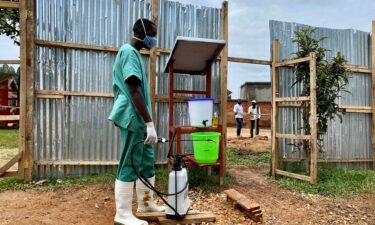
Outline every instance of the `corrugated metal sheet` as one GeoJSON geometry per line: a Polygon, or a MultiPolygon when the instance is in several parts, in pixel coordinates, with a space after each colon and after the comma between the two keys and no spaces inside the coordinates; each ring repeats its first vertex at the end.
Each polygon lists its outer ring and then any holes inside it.
{"type": "MultiPolygon", "coordinates": [[[[110,123],[107,119],[113,104],[113,98],[68,96],[63,99],[36,99],[35,108],[35,146],[34,157],[36,162],[53,160],[58,161],[75,160],[98,160],[107,161],[118,160],[120,156],[120,141],[118,129],[110,123]]],[[[132,26],[139,17],[151,18],[151,0],[57,0],[49,1],[37,0],[37,39],[43,40],[68,42],[104,46],[110,46],[119,47],[129,41],[132,36],[132,26]]],[[[112,67],[116,54],[108,52],[100,52],[36,46],[36,63],[35,90],[50,90],[88,92],[112,93],[112,67]]],[[[171,48],[177,36],[197,37],[219,39],[220,35],[220,9],[181,4],[176,2],[159,0],[158,46],[162,48],[171,48]]],[[[48,177],[75,176],[103,172],[115,172],[115,166],[35,166],[34,173],[35,178],[48,177]]],[[[182,89],[205,90],[205,78],[200,76],[192,76],[181,74],[175,79],[175,87],[182,89]]],[[[168,95],[168,75],[162,72],[168,55],[160,55],[157,60],[157,70],[156,85],[157,95],[168,95]]],[[[156,103],[156,110],[157,115],[156,124],[159,136],[168,137],[168,103],[156,103]]],[[[220,97],[220,70],[219,63],[214,63],[212,74],[212,96],[216,98],[220,97]]],[[[175,107],[175,124],[188,124],[186,104],[178,103],[175,107]]],[[[156,161],[166,161],[167,145],[158,147],[156,151],[156,161]]],[[[149,61],[147,57],[143,57],[148,75],[149,61]]],[[[190,149],[191,145],[185,144],[186,149],[190,149]]]]}
{"type": "MultiPolygon", "coordinates": [[[[338,118],[330,122],[328,131],[324,138],[324,154],[320,156],[321,158],[364,159],[368,159],[372,157],[371,133],[371,114],[359,113],[346,113],[341,124],[338,118]]],[[[331,50],[327,55],[327,59],[331,60],[334,55],[338,52],[342,52],[349,64],[361,65],[369,67],[370,63],[370,33],[349,29],[342,30],[323,28],[316,28],[314,38],[327,37],[321,44],[321,46],[331,50]]],[[[350,93],[341,92],[342,98],[337,99],[340,105],[351,106],[371,106],[371,76],[365,74],[351,73],[351,77],[347,88],[350,93]]],[[[282,60],[294,58],[292,53],[297,51],[297,45],[291,42],[295,39],[294,32],[309,26],[300,24],[275,21],[270,21],[270,32],[271,40],[278,39],[280,42],[280,56],[282,60]]],[[[281,133],[293,133],[300,134],[302,125],[301,109],[296,109],[284,108],[279,110],[279,125],[281,133]]],[[[280,95],[283,97],[300,95],[302,88],[301,86],[291,87],[295,77],[292,70],[287,68],[282,68],[280,72],[280,95]]],[[[289,140],[280,140],[280,157],[287,158],[299,158],[303,156],[300,152],[294,152],[289,140]]],[[[370,167],[370,163],[358,163],[355,167],[365,169],[370,167]]],[[[354,166],[346,163],[344,166],[354,166]]]]}

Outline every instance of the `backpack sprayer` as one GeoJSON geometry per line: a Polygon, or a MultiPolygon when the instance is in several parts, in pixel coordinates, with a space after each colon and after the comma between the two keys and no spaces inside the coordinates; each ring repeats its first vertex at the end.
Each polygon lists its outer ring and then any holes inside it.
{"type": "MultiPolygon", "coordinates": [[[[173,161],[172,170],[169,174],[168,193],[161,192],[154,187],[142,173],[138,173],[135,167],[133,160],[133,155],[135,147],[139,144],[144,143],[143,139],[142,141],[137,142],[132,148],[131,153],[131,162],[133,169],[135,173],[138,177],[141,182],[148,188],[155,192],[161,199],[166,205],[166,217],[169,219],[176,219],[176,220],[184,218],[187,214],[190,207],[190,201],[188,197],[188,170],[182,156],[177,154],[173,155],[173,161]],[[164,196],[168,196],[168,201],[163,197],[164,196]]],[[[158,138],[158,143],[165,143],[170,142],[170,149],[173,148],[173,144],[175,140],[175,133],[171,141],[164,138],[158,138]]],[[[180,141],[190,142],[195,141],[215,141],[211,139],[206,139],[204,140],[177,140],[180,141]]]]}

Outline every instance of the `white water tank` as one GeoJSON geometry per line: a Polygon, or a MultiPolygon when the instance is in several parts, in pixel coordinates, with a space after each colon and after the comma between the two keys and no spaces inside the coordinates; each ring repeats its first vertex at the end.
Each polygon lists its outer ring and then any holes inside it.
{"type": "Polygon", "coordinates": [[[190,126],[197,127],[211,127],[212,125],[213,109],[214,98],[194,98],[188,100],[188,107],[190,122],[190,126]]]}

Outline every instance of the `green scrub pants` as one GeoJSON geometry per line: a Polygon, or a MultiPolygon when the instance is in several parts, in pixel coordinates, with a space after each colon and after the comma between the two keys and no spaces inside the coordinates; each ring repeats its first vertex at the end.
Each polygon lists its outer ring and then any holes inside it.
{"type": "Polygon", "coordinates": [[[130,131],[127,129],[120,128],[121,132],[121,147],[122,151],[118,169],[117,174],[117,179],[124,182],[130,182],[135,181],[139,178],[136,174],[142,173],[146,178],[150,178],[155,176],[155,171],[154,164],[155,156],[154,151],[151,145],[138,144],[134,149],[133,158],[134,165],[138,171],[134,171],[132,166],[131,159],[131,153],[133,146],[138,142],[146,139],[146,133],[137,133],[130,131]]]}

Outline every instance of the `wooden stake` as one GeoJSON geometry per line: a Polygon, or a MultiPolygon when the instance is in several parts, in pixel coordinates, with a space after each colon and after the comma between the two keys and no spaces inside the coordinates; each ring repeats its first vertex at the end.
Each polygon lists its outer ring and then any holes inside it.
{"type": "Polygon", "coordinates": [[[20,96],[20,151],[23,151],[22,157],[19,163],[19,169],[18,169],[20,177],[26,182],[30,182],[32,180],[33,158],[33,146],[34,142],[33,133],[34,105],[34,71],[35,49],[35,42],[34,44],[35,36],[35,0],[22,0],[20,3],[20,54],[21,58],[20,96]]]}
{"type": "Polygon", "coordinates": [[[279,95],[279,69],[275,66],[280,60],[280,44],[278,40],[273,40],[272,57],[272,176],[276,176],[276,171],[278,168],[279,149],[278,148],[278,140],[276,136],[276,133],[278,133],[278,112],[276,99],[279,95]]]}
{"type": "Polygon", "coordinates": [[[372,64],[371,68],[372,72],[372,146],[373,148],[372,152],[373,160],[373,169],[375,172],[375,20],[373,21],[372,22],[372,27],[371,46],[371,56],[372,64]]]}
{"type": "MultiPolygon", "coordinates": [[[[156,68],[157,52],[157,48],[152,48],[150,51],[150,61],[149,88],[150,94],[152,113],[152,119],[156,121],[155,103],[156,97],[156,68]]],[[[156,24],[158,23],[158,0],[153,0],[152,3],[152,22],[156,24]]]]}
{"type": "Polygon", "coordinates": [[[221,153],[220,180],[220,184],[223,184],[224,180],[224,175],[226,167],[226,153],[227,131],[227,77],[228,55],[228,1],[223,1],[221,11],[221,38],[227,42],[221,54],[221,114],[222,130],[222,134],[221,139],[222,143],[220,151],[222,151],[221,153]]]}
{"type": "Polygon", "coordinates": [[[317,180],[317,157],[318,153],[317,138],[317,109],[316,88],[316,54],[311,52],[310,57],[311,55],[310,68],[310,96],[311,100],[310,109],[310,117],[311,125],[310,123],[311,131],[311,153],[310,176],[311,180],[309,181],[313,184],[316,184],[317,180]]]}

